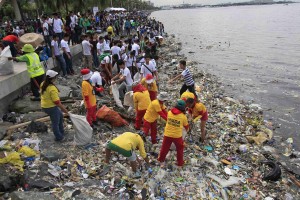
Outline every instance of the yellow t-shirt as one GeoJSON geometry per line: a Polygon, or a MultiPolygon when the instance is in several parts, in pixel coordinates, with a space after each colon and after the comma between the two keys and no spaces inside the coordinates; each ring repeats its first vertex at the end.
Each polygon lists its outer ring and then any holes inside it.
{"type": "Polygon", "coordinates": [[[165,136],[173,138],[178,138],[182,137],[182,131],[183,127],[188,125],[188,121],[186,115],[182,113],[176,115],[171,112],[173,111],[169,111],[166,125],[164,133],[164,137],[165,136]]]}
{"type": "Polygon", "coordinates": [[[127,151],[134,150],[138,147],[140,154],[144,159],[146,156],[146,151],[145,151],[143,139],[142,140],[141,136],[135,133],[129,132],[125,132],[117,137],[110,142],[112,143],[127,151]]]}
{"type": "Polygon", "coordinates": [[[146,82],[146,78],[143,78],[141,82],[142,85],[149,91],[158,92],[158,90],[157,85],[155,79],[149,88],[148,85],[146,82]]]}
{"type": "Polygon", "coordinates": [[[146,91],[140,92],[135,92],[133,95],[134,105],[135,109],[142,110],[146,110],[150,104],[151,102],[149,93],[146,89],[146,91]]]}
{"type": "Polygon", "coordinates": [[[149,122],[151,123],[158,119],[159,115],[158,113],[165,109],[166,109],[165,105],[161,105],[159,102],[159,100],[156,100],[152,101],[148,107],[144,116],[144,119],[149,122]]]}
{"type": "Polygon", "coordinates": [[[192,93],[188,91],[184,92],[181,96],[181,100],[182,99],[186,98],[185,99],[191,98],[194,99],[195,97],[196,96],[192,93]]]}
{"type": "MultiPolygon", "coordinates": [[[[45,93],[41,93],[41,107],[44,108],[51,108],[56,106],[55,102],[59,100],[60,100],[59,95],[58,89],[53,85],[52,84],[48,86],[44,92],[45,93]]],[[[41,87],[43,84],[42,82],[41,87]]]]}
{"type": "Polygon", "coordinates": [[[91,106],[95,106],[96,104],[96,99],[93,89],[92,85],[87,81],[83,81],[82,84],[82,96],[84,100],[85,106],[87,109],[87,104],[84,97],[87,96],[89,97],[89,101],[91,106]]]}

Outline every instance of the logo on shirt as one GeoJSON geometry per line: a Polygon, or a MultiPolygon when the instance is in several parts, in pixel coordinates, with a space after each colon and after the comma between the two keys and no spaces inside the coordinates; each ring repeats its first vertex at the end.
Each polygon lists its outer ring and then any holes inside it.
{"type": "Polygon", "coordinates": [[[168,120],[168,124],[172,126],[179,127],[180,127],[180,121],[173,119],[169,118],[168,120]]]}

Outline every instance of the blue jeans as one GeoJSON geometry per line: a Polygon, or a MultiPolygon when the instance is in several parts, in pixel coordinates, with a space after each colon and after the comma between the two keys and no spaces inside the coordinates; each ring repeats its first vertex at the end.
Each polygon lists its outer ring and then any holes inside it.
{"type": "Polygon", "coordinates": [[[64,55],[57,55],[55,56],[56,58],[58,64],[59,62],[59,66],[63,73],[63,76],[66,76],[67,75],[66,64],[65,60],[63,56],[64,55]]]}
{"type": "Polygon", "coordinates": [[[99,67],[99,59],[97,55],[97,53],[95,50],[92,54],[93,58],[93,62],[96,69],[97,68],[99,67]]]}
{"type": "Polygon", "coordinates": [[[47,108],[43,108],[43,111],[50,116],[50,120],[51,118],[53,132],[57,141],[62,140],[64,137],[63,117],[63,115],[60,109],[56,106],[55,107],[47,108]]]}
{"type": "Polygon", "coordinates": [[[63,55],[66,65],[66,70],[69,75],[74,73],[73,67],[72,64],[72,57],[69,59],[67,54],[63,53],[63,55]]]}

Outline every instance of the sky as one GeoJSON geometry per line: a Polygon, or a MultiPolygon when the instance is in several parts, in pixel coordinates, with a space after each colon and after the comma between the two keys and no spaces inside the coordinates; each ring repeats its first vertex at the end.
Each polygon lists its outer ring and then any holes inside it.
{"type": "MultiPolygon", "coordinates": [[[[156,5],[154,6],[171,5],[182,4],[183,2],[184,1],[184,3],[197,4],[201,4],[205,5],[216,4],[232,2],[246,2],[251,0],[150,0],[152,2],[156,5]]],[[[299,0],[293,0],[291,1],[295,1],[299,2],[299,0]]]]}

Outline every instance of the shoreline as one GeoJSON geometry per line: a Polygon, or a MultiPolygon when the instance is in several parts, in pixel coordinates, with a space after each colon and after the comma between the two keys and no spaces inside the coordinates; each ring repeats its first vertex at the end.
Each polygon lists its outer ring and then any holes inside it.
{"type": "MultiPolygon", "coordinates": [[[[205,72],[199,68],[197,62],[188,60],[187,65],[193,73],[195,82],[201,89],[199,97],[208,109],[209,115],[209,120],[207,124],[208,137],[205,144],[195,143],[200,137],[197,125],[192,131],[191,135],[187,138],[184,157],[186,164],[182,171],[177,171],[175,167],[176,157],[173,152],[168,155],[167,170],[162,169],[156,164],[155,156],[151,156],[153,173],[149,175],[146,169],[141,180],[132,180],[128,177],[130,173],[128,164],[121,158],[114,156],[111,162],[112,166],[110,171],[105,170],[103,163],[103,147],[108,140],[125,131],[135,131],[132,127],[111,128],[107,123],[103,122],[94,136],[93,141],[94,147],[80,148],[72,145],[74,130],[68,120],[66,124],[68,132],[67,142],[60,144],[54,142],[52,132],[30,135],[32,139],[42,139],[40,148],[42,159],[31,169],[26,169],[29,179],[36,173],[43,184],[48,187],[42,187],[37,183],[28,181],[29,187],[38,186],[42,188],[51,188],[52,196],[59,197],[77,190],[81,191],[81,197],[97,199],[110,198],[125,198],[129,189],[122,182],[135,185],[137,192],[147,188],[150,200],[158,197],[184,199],[189,198],[194,199],[219,197],[225,199],[231,198],[236,199],[248,196],[250,198],[263,198],[267,197],[284,198],[286,193],[291,193],[297,197],[297,193],[288,185],[289,175],[283,170],[282,179],[277,182],[262,181],[262,177],[266,172],[260,161],[270,159],[265,157],[258,145],[248,143],[246,136],[262,132],[269,137],[270,132],[264,126],[258,128],[262,120],[256,121],[253,117],[261,118],[262,112],[255,107],[225,96],[222,84],[218,81],[218,77],[205,72]],[[49,164],[67,170],[57,171],[62,175],[69,175],[59,179],[49,172],[49,164]],[[51,162],[45,158],[53,151],[59,152],[59,159],[51,162]],[[77,171],[78,159],[84,163],[84,172],[77,171]],[[230,176],[235,180],[231,184],[223,185],[230,176]],[[239,150],[241,145],[246,145],[245,153],[239,150]],[[88,178],[83,178],[83,173],[88,174],[88,178]],[[62,191],[52,189],[61,187],[62,191]],[[119,193],[123,188],[127,188],[123,192],[119,193]]],[[[160,86],[162,91],[167,91],[173,101],[178,98],[181,82],[171,85],[167,83],[170,77],[175,75],[177,68],[177,62],[186,55],[178,55],[178,50],[184,48],[177,38],[169,35],[159,49],[162,60],[159,64],[160,86]]],[[[110,106],[120,112],[125,112],[116,108],[111,96],[105,96],[100,99],[99,104],[110,106]]],[[[82,114],[80,100],[75,100],[74,104],[69,105],[73,113],[82,114]]],[[[59,84],[66,86],[71,82],[81,82],[81,75],[76,75],[70,80],[59,80],[59,84]]],[[[155,146],[147,142],[146,146],[147,152],[154,153],[159,152],[161,142],[155,146]]],[[[164,123],[159,124],[159,137],[162,137],[164,123]]],[[[272,150],[271,146],[263,151],[270,156],[272,150]]],[[[21,134],[25,131],[21,129],[14,132],[14,134],[21,134]]],[[[41,190],[37,193],[45,195],[41,190]]],[[[170,101],[169,105],[175,102],[170,101]]],[[[137,193],[136,196],[142,195],[137,193]]]]}

